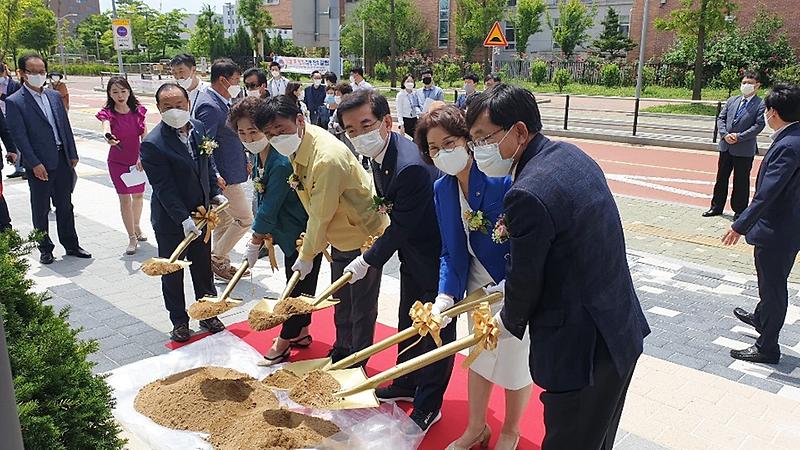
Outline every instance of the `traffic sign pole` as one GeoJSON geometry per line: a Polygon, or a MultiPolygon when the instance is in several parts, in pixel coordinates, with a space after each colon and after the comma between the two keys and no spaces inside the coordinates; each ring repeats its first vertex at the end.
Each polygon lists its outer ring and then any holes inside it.
{"type": "Polygon", "coordinates": [[[499,21],[496,21],[493,25],[483,43],[484,47],[492,48],[491,57],[491,72],[495,72],[496,68],[496,55],[500,53],[500,48],[508,47],[508,42],[502,31],[499,21]]]}
{"type": "MultiPolygon", "coordinates": [[[[123,60],[122,56],[121,51],[118,47],[116,50],[117,51],[118,67],[119,73],[123,74],[124,75],[125,73],[123,64],[123,60]]],[[[115,0],[112,0],[112,18],[116,20],[117,16],[115,0]]]]}

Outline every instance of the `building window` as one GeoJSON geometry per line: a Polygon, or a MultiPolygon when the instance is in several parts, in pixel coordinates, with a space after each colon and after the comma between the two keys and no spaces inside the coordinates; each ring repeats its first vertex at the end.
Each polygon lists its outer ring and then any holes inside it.
{"type": "Polygon", "coordinates": [[[619,18],[620,27],[619,28],[622,33],[626,36],[630,36],[630,16],[628,15],[620,15],[619,18]]]}
{"type": "Polygon", "coordinates": [[[263,2],[267,5],[278,5],[280,1],[281,0],[265,0],[265,2],[263,2]]]}
{"type": "Polygon", "coordinates": [[[449,43],[450,0],[439,0],[439,10],[438,43],[438,48],[447,48],[449,43]]]}
{"type": "Polygon", "coordinates": [[[505,28],[504,32],[506,39],[508,43],[507,49],[512,50],[516,49],[515,29],[514,28],[513,23],[509,22],[505,22],[505,28]]]}

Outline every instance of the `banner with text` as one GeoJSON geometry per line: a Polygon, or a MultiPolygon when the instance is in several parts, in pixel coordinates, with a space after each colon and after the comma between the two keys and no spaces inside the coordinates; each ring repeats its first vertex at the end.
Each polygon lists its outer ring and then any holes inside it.
{"type": "Polygon", "coordinates": [[[273,59],[281,65],[281,70],[284,72],[306,74],[310,74],[314,71],[317,70],[324,73],[330,70],[330,58],[307,58],[297,57],[275,56],[273,59]]]}

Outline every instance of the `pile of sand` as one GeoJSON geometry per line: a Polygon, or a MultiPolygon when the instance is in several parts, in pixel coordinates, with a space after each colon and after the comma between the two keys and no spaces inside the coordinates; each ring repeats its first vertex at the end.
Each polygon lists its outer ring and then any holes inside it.
{"type": "Polygon", "coordinates": [[[221,301],[217,302],[198,300],[189,307],[187,311],[188,315],[193,319],[200,320],[205,320],[219,315],[237,306],[237,303],[225,301],[221,301]]]}
{"type": "Polygon", "coordinates": [[[293,372],[283,369],[279,369],[265,378],[262,382],[268,386],[274,388],[288,390],[294,387],[301,379],[293,372]]]}
{"type": "Polygon", "coordinates": [[[294,315],[308,314],[313,312],[314,308],[308,301],[298,297],[289,297],[278,302],[271,313],[261,310],[254,309],[249,312],[248,319],[248,324],[251,329],[258,331],[264,331],[275,327],[283,323],[294,315]]]}
{"type": "Polygon", "coordinates": [[[264,384],[246,374],[230,369],[218,367],[202,367],[178,373],[147,385],[140,390],[134,402],[135,409],[164,427],[210,433],[209,439],[216,449],[287,449],[312,447],[323,439],[338,432],[339,428],[329,421],[279,409],[279,402],[270,389],[264,384]]]}
{"type": "Polygon", "coordinates": [[[316,370],[310,372],[289,391],[289,398],[299,404],[307,407],[320,408],[328,408],[339,400],[333,394],[339,391],[341,387],[340,383],[334,379],[331,375],[324,371],[316,370]]]}
{"type": "Polygon", "coordinates": [[[274,313],[276,314],[297,315],[312,313],[314,308],[307,300],[300,297],[288,297],[278,302],[274,309],[274,313]]]}

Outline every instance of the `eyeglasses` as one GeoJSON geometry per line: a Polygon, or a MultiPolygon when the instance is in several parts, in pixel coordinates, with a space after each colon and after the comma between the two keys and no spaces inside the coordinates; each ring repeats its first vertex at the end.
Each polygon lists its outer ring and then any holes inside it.
{"type": "MultiPolygon", "coordinates": [[[[500,132],[505,130],[501,128],[497,130],[482,138],[472,141],[467,144],[470,150],[474,150],[475,148],[490,144],[489,140],[500,132]]],[[[509,129],[506,134],[508,134],[509,129]]]]}

